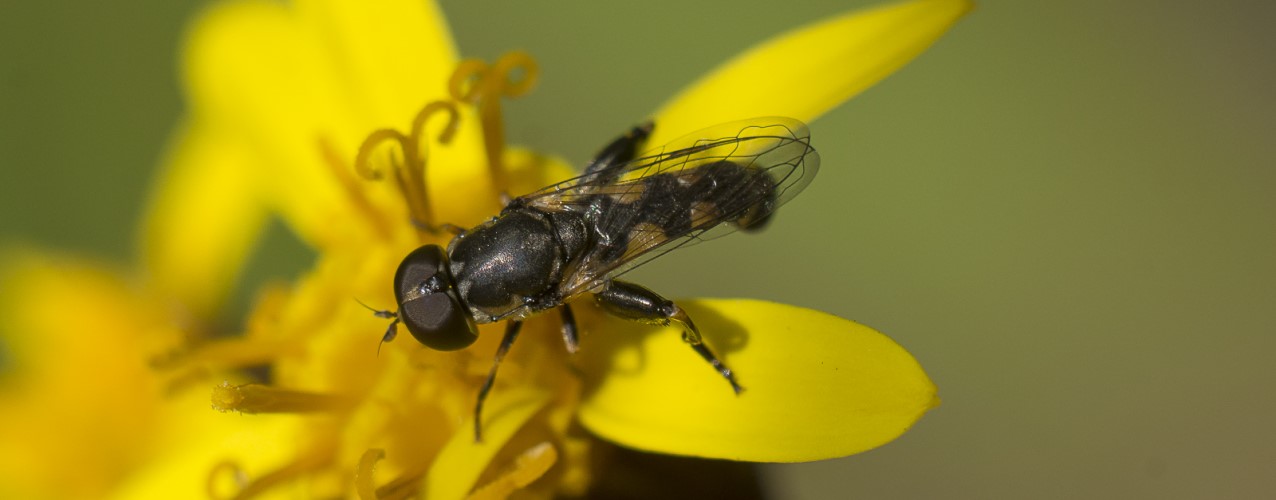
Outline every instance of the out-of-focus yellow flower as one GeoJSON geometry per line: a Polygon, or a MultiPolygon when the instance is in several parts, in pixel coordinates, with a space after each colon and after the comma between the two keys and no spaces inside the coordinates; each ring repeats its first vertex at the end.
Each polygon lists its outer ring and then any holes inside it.
{"type": "Polygon", "coordinates": [[[65,257],[12,251],[5,258],[0,285],[5,300],[0,301],[0,343],[4,348],[0,363],[0,495],[6,498],[87,498],[97,496],[148,459],[160,435],[174,430],[161,428],[168,422],[188,415],[164,405],[160,381],[148,367],[146,353],[172,346],[173,336],[149,302],[117,276],[96,266],[65,257]]]}
{"type": "MultiPolygon", "coordinates": [[[[17,410],[0,414],[4,471],[36,471],[4,478],[0,493],[54,496],[242,497],[274,493],[313,496],[500,498],[517,489],[537,496],[584,493],[590,482],[589,441],[576,423],[603,438],[648,451],[752,461],[806,461],[858,453],[894,439],[936,403],[935,388],[915,361],[891,340],[861,325],[806,309],[751,300],[697,300],[681,302],[749,390],[737,398],[674,332],[626,323],[581,304],[582,352],[570,357],[560,345],[557,318],[532,318],[503,366],[483,419],[484,441],[476,444],[470,431],[475,394],[491,365],[501,326],[485,324],[475,347],[443,354],[404,340],[385,345],[378,356],[375,336],[387,326],[353,299],[384,308],[395,304],[390,279],[402,257],[421,244],[447,241],[409,222],[413,218],[471,226],[499,211],[499,190],[521,194],[571,175],[571,169],[555,158],[505,146],[501,135],[499,99],[524,93],[536,76],[530,57],[513,54],[490,65],[458,61],[445,22],[432,3],[407,0],[270,2],[241,0],[214,4],[195,23],[184,50],[184,81],[192,111],[175,142],[143,225],[141,275],[131,281],[71,259],[23,256],[6,276],[3,325],[11,356],[2,402],[17,410]],[[205,333],[270,215],[280,217],[317,255],[313,268],[295,283],[264,289],[237,337],[211,337],[205,333]],[[192,399],[190,387],[212,388],[215,411],[192,399]],[[251,372],[269,374],[256,382],[241,374],[251,372]]],[[[707,125],[771,114],[811,121],[916,56],[970,8],[964,0],[917,0],[837,17],[772,39],[716,70],[658,110],[652,146],[707,125]]]]}

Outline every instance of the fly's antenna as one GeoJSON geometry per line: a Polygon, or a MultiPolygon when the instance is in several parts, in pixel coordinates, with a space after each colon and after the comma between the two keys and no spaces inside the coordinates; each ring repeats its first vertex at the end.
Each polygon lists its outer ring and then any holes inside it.
{"type": "Polygon", "coordinates": [[[372,307],[355,298],[354,300],[362,306],[372,312],[376,317],[384,319],[394,319],[388,326],[387,329],[377,347],[377,356],[379,356],[379,352],[382,345],[387,342],[392,341],[395,337],[397,333],[397,325],[400,321],[399,314],[386,310],[379,310],[372,307]]]}

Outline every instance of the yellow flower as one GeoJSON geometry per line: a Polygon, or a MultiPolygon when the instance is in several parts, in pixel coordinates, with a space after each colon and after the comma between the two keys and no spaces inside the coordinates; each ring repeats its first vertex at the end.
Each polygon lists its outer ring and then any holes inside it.
{"type": "MultiPolygon", "coordinates": [[[[657,452],[752,461],[807,461],[855,454],[895,439],[937,402],[934,385],[902,347],[864,326],[810,310],[752,300],[679,300],[749,390],[737,397],[673,331],[622,322],[579,302],[581,352],[570,356],[560,344],[556,314],[531,317],[504,364],[483,416],[484,440],[476,444],[472,433],[474,396],[490,369],[502,325],[483,325],[476,345],[459,352],[433,352],[405,338],[378,348],[376,335],[387,325],[354,300],[393,310],[391,279],[402,257],[423,243],[446,244],[447,237],[427,231],[422,224],[448,222],[468,228],[500,211],[498,192],[524,193],[571,175],[572,169],[557,159],[503,145],[499,99],[526,92],[537,75],[531,58],[515,53],[489,65],[458,61],[444,19],[432,3],[406,0],[351,2],[314,0],[297,2],[235,1],[213,5],[197,21],[185,46],[184,79],[192,110],[176,139],[144,224],[140,287],[93,267],[49,259],[20,262],[3,287],[24,298],[4,325],[18,366],[53,367],[20,390],[0,395],[29,409],[60,400],[67,423],[3,446],[10,470],[20,470],[25,456],[74,457],[78,442],[98,443],[88,460],[17,484],[17,492],[58,496],[247,496],[277,492],[314,496],[404,497],[424,492],[429,498],[501,497],[517,489],[541,496],[584,493],[590,483],[590,442],[580,428],[625,446],[657,452]],[[293,284],[266,288],[236,337],[206,334],[270,216],[280,217],[317,254],[312,270],[293,284]],[[245,415],[215,413],[191,402],[191,387],[213,387],[213,407],[245,415]],[[57,474],[93,470],[81,489],[58,483],[57,474]],[[77,347],[45,358],[28,340],[77,347]],[[91,375],[66,363],[94,367],[91,375]]],[[[711,73],[656,112],[653,146],[708,125],[771,114],[811,121],[915,57],[970,8],[964,0],[918,0],[835,17],[770,40],[711,73]]],[[[38,411],[4,417],[32,426],[38,411]]]]}
{"type": "MultiPolygon", "coordinates": [[[[149,457],[158,440],[178,437],[166,423],[186,416],[178,406],[164,404],[162,383],[147,366],[147,353],[170,346],[174,336],[153,304],[114,274],[98,266],[63,256],[41,255],[26,251],[6,253],[0,283],[4,298],[0,303],[0,422],[0,498],[89,498],[99,496],[149,457]]],[[[197,401],[183,394],[175,399],[189,403],[197,401]]]]}

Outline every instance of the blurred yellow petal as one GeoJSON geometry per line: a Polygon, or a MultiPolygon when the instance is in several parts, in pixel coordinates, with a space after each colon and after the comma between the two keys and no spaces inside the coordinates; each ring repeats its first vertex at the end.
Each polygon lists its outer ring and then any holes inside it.
{"type": "MultiPolygon", "coordinates": [[[[250,419],[232,415],[224,415],[207,409],[207,393],[197,399],[204,410],[187,423],[192,430],[183,446],[168,446],[114,490],[111,499],[229,498],[244,487],[290,465],[306,437],[299,434],[298,418],[291,416],[255,416],[250,419]]],[[[264,491],[283,498],[296,498],[301,495],[299,483],[283,481],[264,491]]]]}
{"type": "Polygon", "coordinates": [[[718,123],[762,116],[788,116],[808,123],[897,70],[932,44],[974,5],[968,0],[918,0],[852,12],[780,35],[743,53],[710,73],[666,103],[654,116],[656,127],[649,144],[658,145],[688,132],[718,123]]]}
{"type": "MultiPolygon", "coordinates": [[[[368,223],[351,215],[362,212],[351,205],[347,187],[331,174],[334,168],[350,174],[357,149],[369,132],[382,128],[408,129],[414,116],[427,102],[447,98],[446,79],[456,64],[453,46],[436,7],[426,3],[389,0],[375,4],[314,1],[292,8],[272,2],[241,0],[212,5],[193,26],[185,44],[184,79],[196,116],[241,133],[256,151],[271,202],[304,240],[321,249],[360,236],[368,223]]],[[[433,191],[461,186],[470,191],[484,188],[486,183],[473,181],[483,162],[480,134],[474,114],[464,109],[457,133],[447,147],[431,146],[431,163],[449,165],[448,169],[428,169],[433,191]]],[[[368,189],[373,206],[402,214],[393,188],[368,189]]]]}
{"type": "Polygon", "coordinates": [[[319,43],[314,43],[313,27],[300,23],[291,11],[277,3],[242,1],[217,4],[207,9],[191,30],[184,52],[185,87],[190,95],[194,117],[241,135],[255,154],[255,174],[261,176],[267,189],[263,191],[304,239],[319,245],[342,235],[341,215],[350,211],[338,183],[323,168],[320,140],[327,140],[335,147],[353,148],[361,129],[349,108],[339,109],[337,78],[319,43]]]}
{"type": "Polygon", "coordinates": [[[739,396],[681,340],[680,331],[616,323],[599,324],[597,316],[591,316],[588,330],[596,333],[581,343],[588,388],[580,413],[581,422],[597,435],[626,446],[654,452],[748,461],[795,462],[840,457],[872,449],[898,437],[938,401],[935,387],[914,358],[889,338],[863,325],[812,310],[753,300],[703,300],[682,303],[711,346],[734,371],[746,390],[739,396]]]}
{"type": "Polygon", "coordinates": [[[555,464],[558,460],[558,451],[548,442],[542,442],[520,454],[510,469],[495,480],[482,486],[471,494],[468,498],[472,500],[505,499],[533,483],[545,475],[555,464]]]}
{"type": "Polygon", "coordinates": [[[170,299],[181,313],[209,320],[228,294],[263,227],[266,209],[260,196],[253,155],[243,142],[206,124],[196,122],[181,129],[156,183],[143,223],[141,249],[143,267],[156,294],[170,299]]]}
{"type": "Polygon", "coordinates": [[[474,442],[473,420],[469,419],[441,450],[425,480],[426,498],[462,498],[475,486],[481,474],[501,449],[527,422],[550,402],[550,394],[536,390],[523,389],[516,391],[494,392],[489,399],[483,426],[484,440],[479,443],[474,442]]]}
{"type": "Polygon", "coordinates": [[[95,498],[143,461],[164,431],[164,385],[148,367],[148,356],[176,338],[163,322],[161,312],[119,276],[82,260],[44,254],[7,252],[0,279],[0,347],[5,353],[0,368],[0,489],[18,499],[38,494],[67,498],[95,498]]]}
{"type": "Polygon", "coordinates": [[[428,98],[440,98],[446,95],[447,81],[456,65],[456,57],[450,31],[436,4],[417,0],[378,0],[359,2],[336,0],[306,0],[295,2],[299,17],[317,27],[319,39],[327,41],[328,54],[340,76],[336,83],[342,86],[343,102],[352,103],[379,126],[406,125],[428,98]]]}

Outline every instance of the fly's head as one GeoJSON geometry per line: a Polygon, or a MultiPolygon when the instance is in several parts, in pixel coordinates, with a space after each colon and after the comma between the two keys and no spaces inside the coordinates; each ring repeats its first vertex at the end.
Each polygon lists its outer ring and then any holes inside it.
{"type": "Polygon", "coordinates": [[[459,297],[446,253],[439,245],[425,245],[409,253],[400,264],[394,278],[395,295],[399,306],[397,318],[420,343],[435,350],[448,351],[463,349],[475,342],[478,333],[476,323],[468,308],[459,297]]]}

